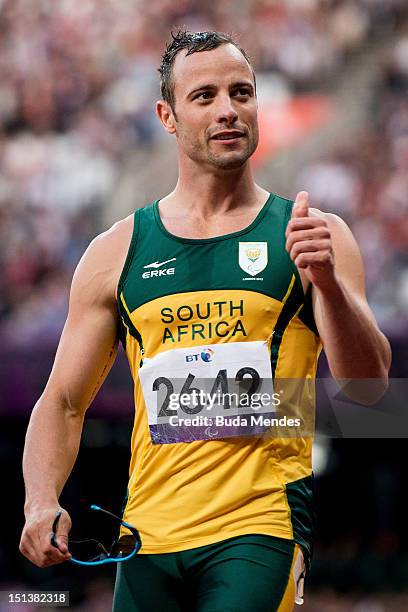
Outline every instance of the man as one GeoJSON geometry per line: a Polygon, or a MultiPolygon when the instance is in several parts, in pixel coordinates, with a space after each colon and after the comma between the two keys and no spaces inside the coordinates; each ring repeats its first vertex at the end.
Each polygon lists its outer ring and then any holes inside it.
{"type": "MultiPolygon", "coordinates": [[[[69,559],[70,518],[63,508],[57,534],[58,548],[50,546],[51,525],[59,508],[58,499],[77,456],[85,412],[115,359],[119,336],[125,345],[135,383],[135,424],[132,438],[129,492],[123,519],[139,529],[143,545],[138,555],[119,566],[114,601],[114,610],[229,610],[240,611],[291,610],[302,579],[303,561],[310,562],[313,532],[311,501],[311,439],[262,436],[225,436],[212,439],[212,428],[172,427],[170,402],[178,379],[190,393],[207,364],[216,378],[213,389],[226,389],[228,377],[243,378],[249,373],[253,384],[259,385],[259,370],[277,378],[307,379],[315,376],[318,354],[323,344],[332,374],[338,379],[377,378],[385,390],[391,357],[388,342],[378,328],[365,297],[363,268],[357,245],[346,225],[337,217],[310,208],[308,194],[300,191],[294,203],[269,193],[255,183],[249,161],[258,143],[257,105],[255,77],[247,56],[228,35],[213,32],[193,33],[179,32],[165,51],[161,68],[162,100],[157,103],[157,114],[166,132],[176,135],[180,177],[173,192],[120,222],[91,242],[73,277],[68,317],[48,384],[30,419],[23,464],[26,487],[26,521],[19,549],[40,568],[69,559]],[[165,397],[157,401],[160,386],[165,386],[165,397]]],[[[189,408],[191,415],[202,409],[201,405],[189,408]]]]}

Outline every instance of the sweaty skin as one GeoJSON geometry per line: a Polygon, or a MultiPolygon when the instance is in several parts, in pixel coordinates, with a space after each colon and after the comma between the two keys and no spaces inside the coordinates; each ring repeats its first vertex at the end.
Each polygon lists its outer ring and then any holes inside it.
{"type": "MultiPolygon", "coordinates": [[[[67,511],[63,510],[57,533],[59,549],[50,546],[51,527],[59,506],[59,497],[77,457],[85,412],[106,376],[115,358],[118,344],[117,331],[116,289],[131,238],[133,219],[129,216],[95,239],[84,254],[73,277],[68,316],[48,383],[31,416],[25,444],[23,468],[26,489],[25,522],[19,549],[31,561],[41,568],[69,559],[67,544],[71,521],[67,511]]],[[[173,72],[175,84],[175,109],[162,100],[156,104],[157,114],[165,130],[176,137],[179,166],[179,176],[175,190],[160,201],[159,210],[163,223],[171,233],[188,238],[206,238],[241,230],[252,222],[268,197],[268,191],[255,183],[249,160],[258,143],[257,102],[253,74],[247,61],[234,45],[224,44],[213,50],[187,55],[184,50],[176,56],[173,72]],[[222,134],[233,137],[229,141],[219,138],[222,134]]],[[[385,390],[390,360],[389,345],[376,323],[365,297],[363,267],[358,248],[349,229],[339,218],[310,208],[307,193],[301,192],[297,197],[287,232],[287,249],[299,269],[305,292],[312,283],[314,314],[332,374],[337,378],[370,377],[380,379],[379,395],[385,390]]]]}

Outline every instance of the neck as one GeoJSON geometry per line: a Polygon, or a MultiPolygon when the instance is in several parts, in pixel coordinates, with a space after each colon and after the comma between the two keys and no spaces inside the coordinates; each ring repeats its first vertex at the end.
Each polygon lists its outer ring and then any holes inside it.
{"type": "Polygon", "coordinates": [[[185,214],[192,212],[197,216],[207,218],[217,213],[218,214],[242,207],[261,206],[268,196],[268,192],[256,185],[250,165],[247,161],[241,168],[228,170],[222,169],[216,171],[192,164],[188,169],[180,163],[179,177],[175,189],[165,198],[161,201],[161,205],[174,212],[182,209],[185,214]]]}

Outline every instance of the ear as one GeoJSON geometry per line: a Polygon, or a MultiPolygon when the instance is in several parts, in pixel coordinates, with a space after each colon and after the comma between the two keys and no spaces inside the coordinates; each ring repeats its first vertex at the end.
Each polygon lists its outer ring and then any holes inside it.
{"type": "Polygon", "coordinates": [[[168,133],[172,134],[176,133],[176,123],[173,112],[169,104],[162,100],[156,101],[156,113],[164,128],[168,133]]]}

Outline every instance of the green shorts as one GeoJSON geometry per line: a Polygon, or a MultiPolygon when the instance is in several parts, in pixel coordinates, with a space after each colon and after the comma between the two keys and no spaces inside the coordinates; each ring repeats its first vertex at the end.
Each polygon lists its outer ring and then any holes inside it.
{"type": "Polygon", "coordinates": [[[265,535],[243,535],[212,544],[179,552],[159,554],[140,554],[126,562],[118,564],[113,606],[113,612],[157,612],[161,610],[168,612],[291,612],[295,601],[296,588],[302,577],[304,569],[303,558],[300,549],[293,541],[265,535]]]}

